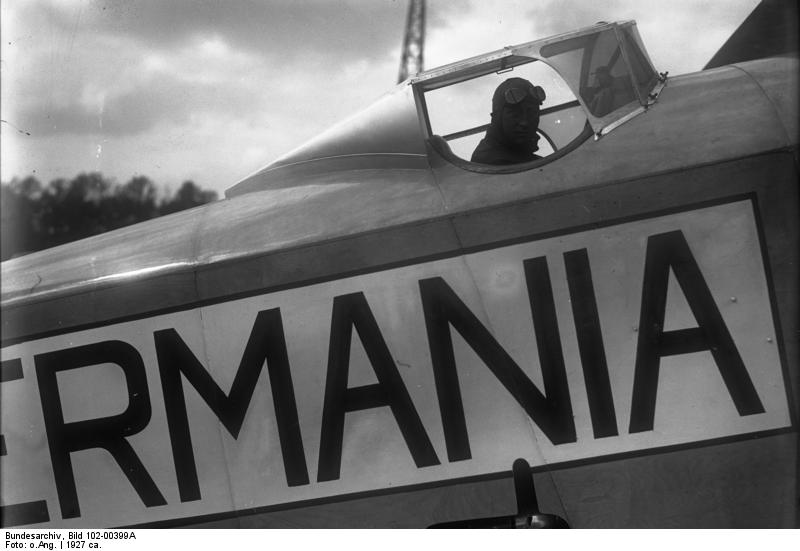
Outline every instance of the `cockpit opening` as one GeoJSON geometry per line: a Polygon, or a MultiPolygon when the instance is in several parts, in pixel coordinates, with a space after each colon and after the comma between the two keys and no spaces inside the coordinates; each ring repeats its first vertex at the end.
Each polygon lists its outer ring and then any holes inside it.
{"type": "Polygon", "coordinates": [[[554,162],[584,144],[590,137],[600,138],[641,113],[654,103],[666,79],[655,71],[643,47],[633,21],[617,23],[603,23],[561,35],[506,48],[419,73],[356,114],[268,164],[225,192],[228,198],[255,190],[306,185],[310,176],[359,169],[427,169],[440,161],[476,173],[509,173],[525,171],[554,162]],[[502,91],[504,113],[497,114],[495,126],[503,114],[523,125],[517,131],[537,148],[507,156],[488,145],[491,155],[475,157],[492,163],[472,161],[477,145],[487,137],[498,87],[509,78],[524,80],[502,91]],[[537,129],[535,136],[527,132],[534,122],[537,129]],[[532,93],[538,86],[544,94],[532,93]]]}
{"type": "Polygon", "coordinates": [[[550,66],[529,58],[526,63],[446,87],[433,90],[424,95],[429,119],[431,134],[441,136],[448,144],[454,154],[463,159],[470,159],[489,128],[493,109],[492,102],[493,94],[501,84],[511,78],[521,78],[546,91],[539,111],[538,132],[540,138],[534,152],[541,157],[545,157],[564,147],[582,131],[586,124],[586,118],[574,95],[558,74],[550,66]]]}
{"type": "Polygon", "coordinates": [[[484,172],[504,172],[524,170],[550,162],[562,156],[591,136],[600,137],[644,110],[654,101],[663,83],[647,56],[633,22],[607,24],[602,22],[594,27],[548,39],[511,47],[420,74],[412,82],[425,124],[429,143],[445,159],[463,168],[484,172]],[[533,115],[527,117],[527,125],[537,124],[538,139],[530,139],[529,151],[518,154],[482,155],[489,140],[494,144],[513,141],[512,131],[502,123],[500,110],[518,109],[522,107],[497,101],[497,91],[512,77],[521,91],[532,86],[545,90],[538,111],[538,119],[533,115]]]}

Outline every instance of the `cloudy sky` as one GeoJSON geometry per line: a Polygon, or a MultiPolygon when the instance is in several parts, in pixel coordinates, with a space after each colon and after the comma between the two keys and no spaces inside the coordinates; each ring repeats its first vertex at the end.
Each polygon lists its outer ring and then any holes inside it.
{"type": "MultiPolygon", "coordinates": [[[[96,170],[123,183],[138,173],[174,189],[186,178],[219,192],[380,96],[395,84],[408,0],[4,0],[0,3],[2,27],[2,181],[33,174],[44,182],[96,170]]],[[[428,0],[425,66],[430,68],[508,45],[537,39],[601,21],[635,19],[656,68],[674,75],[699,70],[758,3],[753,0],[428,0]]]]}

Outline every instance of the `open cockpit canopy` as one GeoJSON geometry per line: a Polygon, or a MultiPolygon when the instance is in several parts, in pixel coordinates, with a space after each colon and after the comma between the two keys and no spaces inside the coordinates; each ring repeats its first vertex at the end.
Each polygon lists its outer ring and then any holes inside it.
{"type": "MultiPolygon", "coordinates": [[[[464,168],[482,170],[483,165],[466,161],[488,125],[492,93],[499,83],[512,76],[525,78],[544,89],[547,97],[542,107],[539,125],[541,165],[563,155],[593,134],[600,137],[644,110],[654,102],[666,79],[654,69],[642,43],[634,21],[600,24],[549,38],[512,46],[420,73],[406,80],[365,110],[339,124],[274,162],[227,191],[228,197],[255,190],[297,185],[297,177],[352,169],[421,168],[427,166],[427,142],[446,159],[464,168]]],[[[485,170],[503,172],[528,169],[527,165],[485,170]]]]}
{"type": "MultiPolygon", "coordinates": [[[[418,90],[426,111],[427,132],[450,142],[483,132],[488,124],[439,132],[448,125],[439,121],[442,111],[447,111],[447,105],[464,104],[466,94],[458,92],[471,88],[481,92],[484,106],[488,104],[493,88],[509,76],[521,76],[544,88],[548,97],[542,112],[539,131],[554,151],[558,150],[579,134],[587,121],[596,135],[604,134],[651,104],[659,91],[663,79],[655,70],[643,46],[634,21],[618,23],[599,23],[595,26],[545,39],[509,47],[422,73],[411,79],[410,83],[418,90]],[[492,84],[482,87],[469,81],[487,79],[492,84]],[[449,92],[449,100],[439,100],[445,87],[449,92]]],[[[451,117],[448,122],[464,121],[465,117],[451,117]]],[[[486,109],[478,113],[485,118],[486,109]]]]}

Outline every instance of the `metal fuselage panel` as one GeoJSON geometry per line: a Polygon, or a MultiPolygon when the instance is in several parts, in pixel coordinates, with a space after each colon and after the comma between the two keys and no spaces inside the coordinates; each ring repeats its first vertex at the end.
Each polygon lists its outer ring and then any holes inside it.
{"type": "MultiPolygon", "coordinates": [[[[588,141],[561,159],[528,172],[492,175],[465,171],[445,163],[432,151],[424,168],[393,167],[334,170],[341,161],[330,157],[325,145],[314,145],[307,162],[278,169],[275,174],[292,182],[293,187],[252,193],[8,261],[2,264],[2,306],[38,300],[40,293],[80,292],[126,281],[201,270],[206,266],[234,259],[283,251],[307,244],[521,200],[737,158],[797,146],[797,58],[782,58],[748,63],[670,79],[660,101],[651,110],[598,141],[588,141]]],[[[358,135],[361,124],[356,118],[345,125],[358,135]]],[[[391,136],[390,127],[383,130],[385,142],[391,136]]]]}
{"type": "Polygon", "coordinates": [[[460,171],[431,158],[431,170],[349,171],[307,187],[261,192],[4,264],[2,427],[5,445],[2,505],[37,504],[12,510],[20,525],[87,526],[113,525],[306,526],[410,526],[515,512],[509,465],[518,456],[533,464],[541,510],[562,515],[575,527],[759,527],[796,525],[798,357],[798,204],[796,147],[774,101],[740,68],[674,79],[653,110],[553,163],[528,173],[490,176],[460,171]],[[141,463],[126,477],[124,452],[107,452],[124,440],[141,463]],[[82,442],[79,429],[100,418],[100,442],[82,442]],[[123,242],[131,253],[113,255],[123,242]]]}

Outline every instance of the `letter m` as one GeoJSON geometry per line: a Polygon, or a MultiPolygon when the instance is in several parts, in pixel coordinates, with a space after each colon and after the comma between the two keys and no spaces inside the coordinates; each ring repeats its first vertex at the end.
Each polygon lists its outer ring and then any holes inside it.
{"type": "Polygon", "coordinates": [[[280,311],[276,308],[258,313],[229,393],[225,395],[174,328],[155,332],[154,337],[176,473],[181,501],[193,501],[201,498],[197,471],[194,457],[181,375],[191,384],[233,437],[237,439],[263,366],[267,364],[287,482],[289,486],[308,484],[308,476],[289,365],[280,311]]]}

